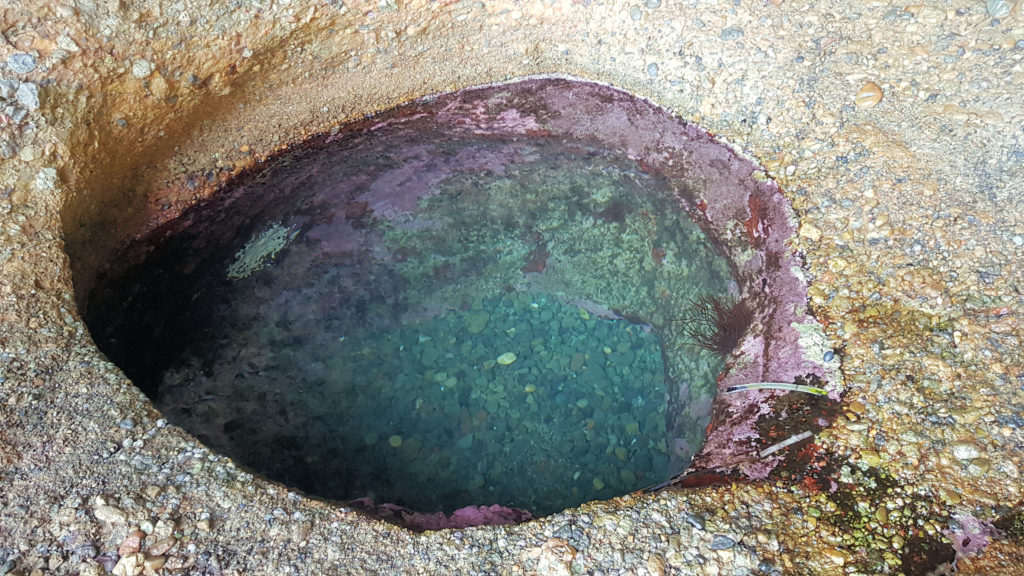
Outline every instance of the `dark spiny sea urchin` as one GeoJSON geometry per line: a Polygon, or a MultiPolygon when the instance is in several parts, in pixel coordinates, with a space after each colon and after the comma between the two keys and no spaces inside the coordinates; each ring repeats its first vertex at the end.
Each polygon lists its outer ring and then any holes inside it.
{"type": "Polygon", "coordinates": [[[727,297],[701,296],[692,300],[687,312],[679,321],[683,335],[694,345],[720,356],[727,356],[734,350],[752,322],[754,312],[744,301],[734,301],[727,297]]]}

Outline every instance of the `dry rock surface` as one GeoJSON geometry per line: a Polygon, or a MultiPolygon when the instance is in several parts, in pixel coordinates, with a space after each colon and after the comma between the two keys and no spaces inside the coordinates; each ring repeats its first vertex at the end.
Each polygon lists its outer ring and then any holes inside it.
{"type": "Polygon", "coordinates": [[[83,574],[808,574],[945,573],[955,562],[961,574],[1023,574],[1024,347],[1024,2],[953,1],[898,5],[876,2],[523,1],[88,1],[0,0],[0,445],[0,575],[83,574]],[[256,478],[162,420],[143,395],[95,349],[76,311],[76,299],[119,244],[177,215],[227,178],[290,142],[422,95],[532,74],[562,74],[619,85],[700,124],[761,162],[786,191],[801,221],[793,249],[805,259],[812,308],[842,360],[846,383],[840,422],[815,437],[817,477],[797,471],[785,479],[625,496],[518,525],[416,534],[256,478]]]}

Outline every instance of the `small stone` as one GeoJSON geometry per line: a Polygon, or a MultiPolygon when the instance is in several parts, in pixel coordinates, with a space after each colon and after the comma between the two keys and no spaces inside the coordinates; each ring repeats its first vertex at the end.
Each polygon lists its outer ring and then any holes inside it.
{"type": "Polygon", "coordinates": [[[139,554],[133,554],[121,557],[111,572],[116,576],[136,576],[142,572],[142,564],[145,558],[140,552],[139,554]]]}
{"type": "Polygon", "coordinates": [[[863,450],[860,454],[861,458],[868,466],[873,467],[878,467],[881,462],[881,458],[877,451],[871,450],[863,450]]]}
{"type": "Polygon", "coordinates": [[[146,534],[150,534],[154,531],[155,527],[155,523],[150,519],[146,519],[139,523],[139,529],[146,534]]]}
{"type": "Polygon", "coordinates": [[[705,520],[702,516],[688,512],[684,512],[683,517],[686,522],[698,530],[705,531],[705,520]]]}
{"type": "Polygon", "coordinates": [[[399,435],[391,435],[388,440],[389,445],[394,448],[400,447],[402,444],[402,437],[399,435]]]}
{"type": "Polygon", "coordinates": [[[164,565],[166,561],[166,558],[162,556],[147,556],[144,561],[143,564],[147,572],[156,572],[160,570],[164,565]]]}
{"type": "Polygon", "coordinates": [[[620,478],[623,484],[629,487],[636,483],[636,477],[634,473],[630,470],[626,469],[620,469],[620,478]]]}
{"type": "Polygon", "coordinates": [[[11,158],[18,154],[19,150],[18,145],[8,140],[4,139],[5,140],[0,140],[0,158],[7,159],[11,158]]]}
{"type": "Polygon", "coordinates": [[[646,70],[648,75],[652,78],[657,78],[659,71],[659,67],[657,63],[653,62],[648,64],[646,70]]]}
{"type": "Polygon", "coordinates": [[[578,409],[582,409],[586,408],[589,404],[589,401],[585,398],[581,398],[576,402],[576,406],[578,409]]]}
{"type": "Polygon", "coordinates": [[[99,520],[111,524],[118,524],[126,522],[126,516],[124,512],[115,506],[101,505],[96,508],[94,512],[95,517],[99,520]]]}
{"type": "Polygon", "coordinates": [[[648,573],[652,576],[663,576],[666,572],[666,561],[664,557],[659,554],[653,554],[646,560],[646,566],[648,573]]]}
{"type": "Polygon", "coordinates": [[[958,443],[952,445],[951,449],[954,456],[960,460],[972,460],[979,457],[980,453],[977,448],[977,447],[969,443],[958,443]]]}
{"type": "Polygon", "coordinates": [[[529,384],[525,386],[524,390],[527,394],[532,393],[536,391],[536,386],[533,384],[529,384]]]}
{"type": "Polygon", "coordinates": [[[875,512],[875,517],[878,522],[882,524],[887,523],[888,519],[888,510],[883,506],[879,506],[875,512]]]}
{"type": "Polygon", "coordinates": [[[620,446],[615,448],[614,451],[615,454],[618,459],[624,461],[628,458],[628,452],[625,448],[620,446]]]}
{"type": "Polygon", "coordinates": [[[118,548],[118,554],[123,557],[134,554],[140,551],[142,542],[146,535],[142,530],[136,530],[128,535],[118,548]]]}
{"type": "Polygon", "coordinates": [[[971,461],[971,462],[968,468],[968,472],[974,475],[983,475],[988,473],[991,468],[992,464],[990,459],[985,457],[980,457],[971,461]]]}
{"type": "Polygon", "coordinates": [[[605,484],[603,480],[599,478],[595,477],[592,481],[592,485],[595,491],[599,491],[605,488],[605,484]]]}
{"type": "Polygon", "coordinates": [[[149,86],[150,93],[157,98],[162,99],[167,97],[169,90],[169,86],[166,80],[158,73],[155,73],[150,81],[149,86]]]}
{"type": "Polygon", "coordinates": [[[994,18],[1002,18],[1010,14],[1013,8],[1013,3],[1007,0],[985,0],[986,8],[989,15],[994,18]]]}
{"type": "Polygon", "coordinates": [[[489,320],[489,313],[482,311],[472,311],[466,313],[464,320],[467,332],[473,334],[477,334],[483,331],[489,320]]]}
{"type": "Polygon", "coordinates": [[[816,242],[820,241],[822,234],[820,230],[811,224],[804,223],[800,226],[799,233],[800,236],[812,242],[816,242]]]}
{"type": "Polygon", "coordinates": [[[210,531],[212,528],[211,520],[207,519],[201,519],[196,523],[196,527],[199,531],[206,532],[210,531]]]}
{"type": "Polygon", "coordinates": [[[823,555],[838,566],[844,565],[848,557],[847,553],[832,547],[827,547],[822,550],[823,555]]]}
{"type": "Polygon", "coordinates": [[[38,88],[36,84],[28,82],[22,82],[19,86],[15,94],[16,101],[23,107],[29,110],[34,110],[40,107],[38,88]]]}
{"type": "Polygon", "coordinates": [[[131,72],[133,76],[139,79],[144,79],[150,76],[153,71],[153,64],[147,60],[143,59],[139,59],[132,62],[131,72]]]}
{"type": "Polygon", "coordinates": [[[629,8],[629,12],[630,16],[633,21],[639,21],[642,17],[643,13],[639,5],[634,5],[629,8]]]}
{"type": "Polygon", "coordinates": [[[172,537],[167,537],[156,541],[153,545],[149,547],[147,552],[155,556],[162,556],[172,549],[177,543],[176,539],[172,537]]]}
{"type": "Polygon", "coordinates": [[[879,103],[883,96],[883,90],[875,83],[869,81],[862,86],[855,97],[855,106],[862,108],[869,108],[873,107],[879,103]]]}
{"type": "Polygon", "coordinates": [[[509,365],[516,361],[517,357],[513,352],[507,352],[500,355],[497,359],[497,363],[501,365],[509,365]]]}
{"type": "Polygon", "coordinates": [[[7,100],[13,99],[20,83],[18,80],[8,79],[0,79],[0,98],[7,100]]]}
{"type": "Polygon", "coordinates": [[[79,46],[74,42],[75,41],[66,34],[61,36],[57,40],[57,46],[60,48],[69,52],[76,52],[80,50],[79,46]]]}
{"type": "Polygon", "coordinates": [[[711,550],[723,550],[731,548],[736,545],[736,541],[732,538],[728,536],[720,534],[714,534],[710,546],[711,550]]]}
{"type": "Polygon", "coordinates": [[[34,55],[23,53],[15,53],[8,57],[7,62],[8,67],[14,72],[18,74],[25,74],[34,70],[37,65],[37,61],[34,55]]]}
{"type": "Polygon", "coordinates": [[[741,28],[737,27],[729,27],[722,30],[720,34],[720,39],[724,41],[735,41],[744,36],[744,32],[741,28]]]}

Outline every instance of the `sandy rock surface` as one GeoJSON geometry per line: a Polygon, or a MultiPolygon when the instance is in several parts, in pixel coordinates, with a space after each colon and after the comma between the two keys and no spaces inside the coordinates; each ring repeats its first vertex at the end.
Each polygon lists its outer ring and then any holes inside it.
{"type": "Polygon", "coordinates": [[[1024,574],[1022,469],[1024,438],[1024,3],[1000,0],[920,4],[674,1],[618,2],[248,1],[4,0],[0,9],[0,379],[0,574],[463,574],[926,574],[954,561],[965,574],[1024,574]],[[805,259],[811,305],[843,362],[846,384],[840,422],[817,436],[818,476],[624,496],[519,525],[416,534],[295,493],[240,470],[162,419],[138,390],[94,348],[74,304],[117,245],[175,216],[226,178],[291,141],[422,95],[532,74],[563,74],[622,86],[695,121],[763,163],[793,203],[801,221],[793,249],[805,259]]]}

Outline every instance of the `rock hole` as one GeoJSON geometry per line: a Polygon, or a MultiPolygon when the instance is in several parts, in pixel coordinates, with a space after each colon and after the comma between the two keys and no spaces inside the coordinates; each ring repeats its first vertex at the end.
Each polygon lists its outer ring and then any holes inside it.
{"type": "MultiPolygon", "coordinates": [[[[168,419],[241,464],[312,495],[351,502],[379,514],[402,509],[407,525],[418,522],[405,509],[463,517],[460,525],[520,520],[651,486],[684,471],[702,444],[727,349],[701,350],[692,322],[693,302],[741,302],[749,321],[763,332],[777,319],[769,293],[782,264],[773,228],[781,221],[769,203],[775,184],[751,177],[757,169],[698,129],[641,100],[602,85],[559,79],[534,79],[423,99],[304,142],[239,176],[216,195],[128,246],[94,277],[80,307],[97,344],[153,401],[168,419]]],[[[432,519],[419,527],[452,525],[432,519]]]]}

